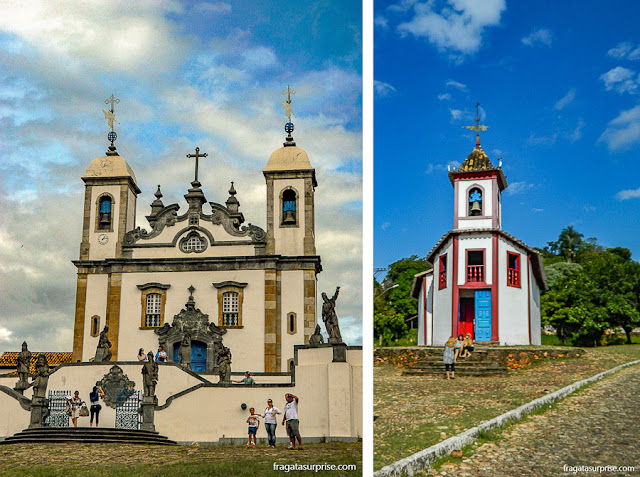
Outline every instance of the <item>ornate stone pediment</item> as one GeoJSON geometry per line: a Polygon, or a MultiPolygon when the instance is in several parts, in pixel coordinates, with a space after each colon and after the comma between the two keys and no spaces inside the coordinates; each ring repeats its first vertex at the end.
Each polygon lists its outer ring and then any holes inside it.
{"type": "Polygon", "coordinates": [[[114,365],[105,376],[101,380],[96,382],[96,386],[100,386],[105,393],[103,399],[104,403],[110,407],[115,409],[117,406],[122,404],[135,390],[135,382],[131,381],[128,377],[118,365],[114,365]]]}
{"type": "Polygon", "coordinates": [[[129,246],[134,245],[139,239],[150,239],[157,236],[168,226],[173,226],[178,220],[177,212],[179,208],[178,204],[173,204],[166,207],[158,213],[155,219],[152,230],[148,232],[140,227],[138,227],[126,233],[123,240],[124,246],[129,246]]]}

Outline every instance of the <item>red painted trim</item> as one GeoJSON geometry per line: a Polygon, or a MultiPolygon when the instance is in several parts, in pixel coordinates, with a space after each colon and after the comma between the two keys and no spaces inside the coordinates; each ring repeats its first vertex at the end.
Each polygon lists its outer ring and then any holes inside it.
{"type": "Polygon", "coordinates": [[[459,211],[458,209],[459,205],[458,195],[459,190],[458,183],[456,180],[454,187],[454,229],[458,229],[458,221],[459,211]]]}
{"type": "Polygon", "coordinates": [[[522,256],[518,253],[507,251],[507,286],[517,288],[521,288],[522,275],[521,262],[520,258],[522,256]],[[515,269],[519,275],[517,275],[516,284],[510,284],[509,277],[509,272],[511,269],[509,268],[510,256],[516,256],[516,267],[515,269]]]}
{"type": "Polygon", "coordinates": [[[423,322],[424,320],[423,326],[424,342],[423,340],[424,346],[427,346],[427,329],[426,331],[427,323],[427,298],[426,277],[423,277],[423,322]]]}
{"type": "Polygon", "coordinates": [[[459,286],[459,289],[487,289],[487,284],[484,282],[472,282],[459,286]]]}
{"type": "MultiPolygon", "coordinates": [[[[486,261],[486,249],[466,249],[465,252],[465,281],[464,279],[465,286],[473,284],[480,284],[483,286],[480,288],[486,288],[486,283],[487,269],[488,267],[486,261]],[[468,254],[472,251],[480,251],[483,253],[483,257],[482,261],[483,265],[483,280],[480,282],[468,282],[468,254]]],[[[470,288],[474,288],[472,285],[470,288]]]]}
{"type": "Polygon", "coordinates": [[[532,345],[532,336],[531,313],[531,283],[529,269],[530,271],[530,257],[531,256],[527,255],[527,281],[528,285],[527,289],[528,297],[528,315],[529,341],[532,345]]]}
{"type": "Polygon", "coordinates": [[[492,180],[492,190],[493,212],[493,221],[492,219],[493,228],[497,228],[499,227],[498,218],[498,204],[497,183],[497,179],[493,179],[495,180],[492,180]]]}
{"type": "Polygon", "coordinates": [[[502,190],[506,188],[506,183],[503,183],[498,170],[492,170],[490,171],[455,171],[453,179],[455,183],[455,181],[466,180],[474,180],[494,177],[500,180],[499,186],[502,190]]]}
{"type": "Polygon", "coordinates": [[[458,320],[459,296],[459,290],[457,277],[458,253],[458,236],[453,236],[453,248],[452,257],[453,255],[452,274],[452,331],[451,336],[457,336],[458,320]]]}
{"type": "Polygon", "coordinates": [[[498,327],[499,325],[498,318],[498,277],[499,279],[498,270],[498,249],[499,243],[498,238],[498,234],[493,234],[492,238],[493,246],[493,255],[492,253],[493,262],[492,285],[491,284],[492,296],[492,336],[491,341],[499,341],[498,327]]]}
{"type": "Polygon", "coordinates": [[[448,272],[447,265],[447,254],[445,253],[439,257],[439,272],[438,274],[439,290],[445,289],[447,286],[447,276],[448,272]],[[441,278],[442,276],[444,270],[444,278],[444,282],[441,278]],[[443,259],[444,261],[444,269],[443,271],[443,259]]]}

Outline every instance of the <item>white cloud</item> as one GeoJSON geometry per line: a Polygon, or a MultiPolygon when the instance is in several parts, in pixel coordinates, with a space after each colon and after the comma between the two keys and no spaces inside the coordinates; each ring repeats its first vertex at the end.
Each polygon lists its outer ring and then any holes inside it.
{"type": "Polygon", "coordinates": [[[532,208],[532,211],[536,213],[539,213],[544,211],[544,209],[538,208],[532,208]]]}
{"type": "Polygon", "coordinates": [[[640,143],[640,104],[631,109],[623,111],[615,118],[608,123],[608,126],[599,138],[598,142],[605,142],[610,152],[614,152],[626,150],[632,146],[640,143]]]}
{"type": "Polygon", "coordinates": [[[637,81],[635,72],[625,68],[617,66],[619,67],[614,68],[600,76],[600,78],[604,83],[607,91],[614,90],[621,94],[626,93],[635,94],[638,86],[638,81],[637,81]]]}
{"type": "Polygon", "coordinates": [[[391,225],[390,222],[384,222],[381,226],[381,228],[383,231],[388,229],[390,226],[391,225]]]}
{"type": "Polygon", "coordinates": [[[540,136],[532,133],[527,141],[530,145],[539,146],[547,146],[555,144],[557,137],[557,133],[547,136],[540,136]]]}
{"type": "Polygon", "coordinates": [[[232,12],[232,7],[230,4],[223,2],[219,2],[211,3],[207,2],[203,2],[197,4],[193,6],[192,11],[199,13],[222,14],[228,14],[232,12]]]}
{"type": "Polygon", "coordinates": [[[0,325],[0,342],[6,342],[10,341],[12,333],[12,331],[11,331],[5,327],[0,325]]]}
{"type": "Polygon", "coordinates": [[[451,100],[451,94],[447,93],[442,93],[444,94],[440,94],[437,96],[438,100],[442,101],[445,100],[451,100]]]}
{"type": "Polygon", "coordinates": [[[387,83],[376,80],[374,80],[374,89],[375,93],[378,98],[382,98],[387,97],[391,95],[396,92],[396,88],[391,85],[387,83]]]}
{"type": "Polygon", "coordinates": [[[435,45],[442,51],[452,51],[463,55],[472,54],[478,51],[482,45],[483,35],[487,27],[499,25],[502,13],[506,8],[505,0],[487,0],[480,2],[476,0],[448,0],[447,4],[441,8],[435,9],[434,2],[418,3],[413,4],[414,16],[408,21],[400,24],[398,28],[401,33],[406,35],[410,34],[417,37],[426,39],[435,45]]]}
{"type": "Polygon", "coordinates": [[[275,53],[272,49],[262,46],[247,49],[242,52],[242,55],[245,61],[245,66],[249,68],[264,68],[273,66],[277,64],[277,58],[275,53]]]}
{"type": "Polygon", "coordinates": [[[570,132],[569,136],[569,140],[573,142],[578,141],[582,136],[582,129],[583,129],[585,125],[584,121],[580,118],[576,127],[573,131],[570,132]]]}
{"type": "Polygon", "coordinates": [[[450,161],[445,164],[437,164],[429,163],[425,172],[427,174],[431,174],[435,172],[446,172],[450,167],[452,170],[459,167],[461,163],[457,161],[450,161]]]}
{"type": "Polygon", "coordinates": [[[66,63],[67,68],[76,62],[79,69],[88,64],[103,71],[118,70],[141,73],[146,68],[153,67],[156,72],[175,66],[185,50],[186,46],[175,33],[173,25],[164,18],[166,14],[182,12],[182,8],[178,3],[168,0],[149,2],[131,2],[124,0],[99,0],[88,2],[77,0],[34,0],[27,2],[3,2],[0,29],[18,36],[41,54],[57,56],[59,63],[66,63]],[[108,14],[117,11],[118,15],[108,14]]]}
{"type": "Polygon", "coordinates": [[[449,80],[444,84],[447,86],[453,87],[459,90],[464,92],[468,91],[468,89],[466,85],[456,81],[450,80],[449,80]]]}
{"type": "Polygon", "coordinates": [[[514,195],[528,190],[534,187],[534,185],[523,181],[519,181],[521,182],[514,182],[510,184],[506,190],[510,195],[514,195]]]}
{"type": "Polygon", "coordinates": [[[451,119],[455,121],[455,120],[459,120],[463,118],[465,115],[465,113],[461,110],[455,109],[451,109],[450,107],[449,111],[451,115],[451,119]]]}
{"type": "Polygon", "coordinates": [[[630,52],[632,48],[632,44],[628,42],[621,42],[615,47],[611,49],[607,52],[609,56],[611,56],[617,59],[623,59],[626,54],[630,52]]]}
{"type": "Polygon", "coordinates": [[[545,28],[542,28],[535,30],[527,36],[521,39],[522,43],[528,46],[534,46],[537,44],[541,44],[545,46],[551,46],[553,36],[551,31],[545,28]]]}
{"type": "Polygon", "coordinates": [[[387,29],[388,27],[388,19],[381,15],[377,15],[374,20],[374,25],[383,29],[387,29]]]}
{"type": "Polygon", "coordinates": [[[619,191],[616,195],[617,200],[639,199],[640,199],[640,188],[636,189],[626,190],[619,191]]]}
{"type": "Polygon", "coordinates": [[[556,110],[561,110],[563,109],[575,99],[575,93],[576,91],[574,87],[567,92],[567,94],[555,103],[554,108],[556,110]]]}

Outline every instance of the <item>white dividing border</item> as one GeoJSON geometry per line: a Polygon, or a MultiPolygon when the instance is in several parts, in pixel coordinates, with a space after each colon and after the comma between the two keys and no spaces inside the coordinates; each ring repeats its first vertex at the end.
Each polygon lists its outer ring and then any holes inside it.
{"type": "Polygon", "coordinates": [[[466,431],[387,466],[374,473],[374,477],[406,476],[411,477],[429,468],[437,459],[449,456],[452,451],[461,449],[472,444],[477,438],[480,432],[499,428],[504,426],[511,421],[517,420],[543,406],[555,402],[564,398],[584,386],[599,380],[628,366],[640,364],[640,359],[620,365],[591,377],[576,382],[547,395],[536,399],[513,410],[507,412],[466,431]]]}

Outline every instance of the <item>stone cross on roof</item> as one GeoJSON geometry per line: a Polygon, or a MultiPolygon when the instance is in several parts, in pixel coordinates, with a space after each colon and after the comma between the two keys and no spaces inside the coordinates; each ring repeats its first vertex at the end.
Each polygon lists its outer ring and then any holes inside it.
{"type": "Polygon", "coordinates": [[[206,157],[209,155],[206,153],[202,153],[201,155],[199,147],[195,147],[195,154],[187,154],[186,158],[195,158],[195,182],[198,182],[198,174],[199,158],[202,157],[206,157]]]}

